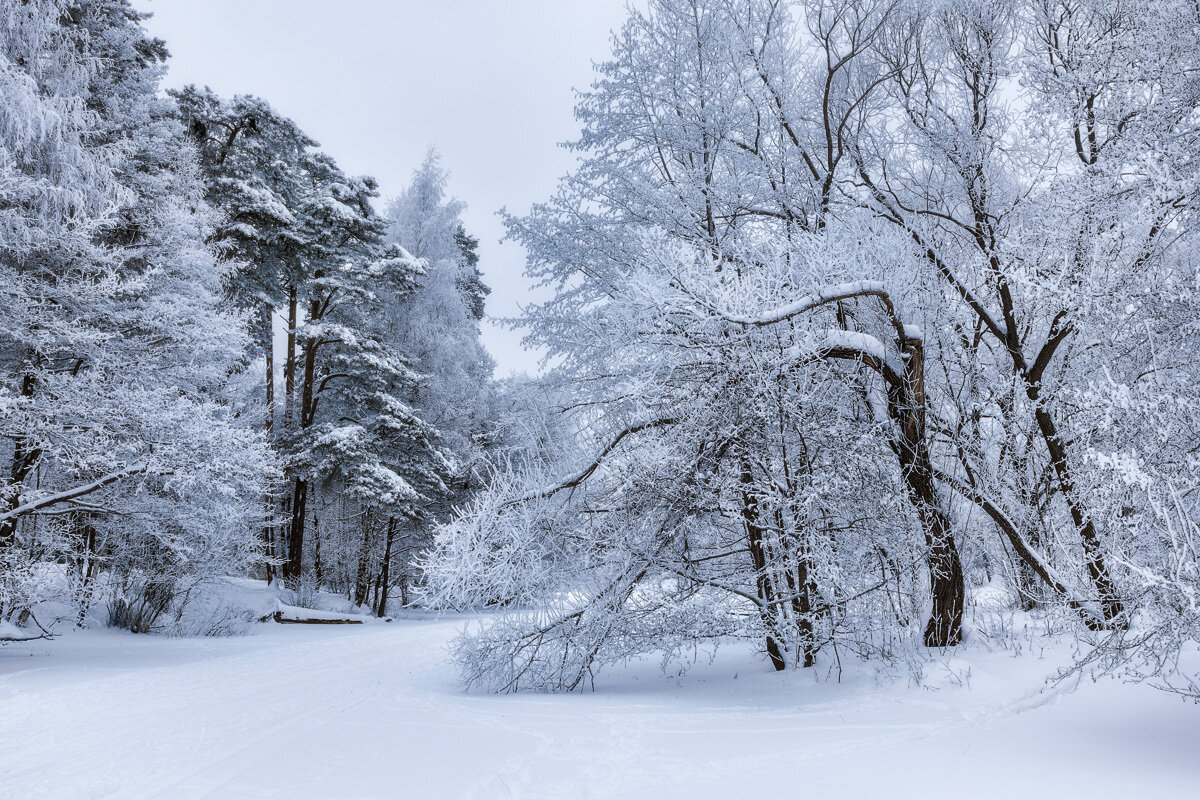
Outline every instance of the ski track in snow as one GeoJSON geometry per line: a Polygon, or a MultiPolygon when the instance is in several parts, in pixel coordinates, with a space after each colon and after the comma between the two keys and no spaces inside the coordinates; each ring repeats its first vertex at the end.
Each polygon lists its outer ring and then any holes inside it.
{"type": "Polygon", "coordinates": [[[356,630],[265,625],[256,637],[217,640],[163,639],[102,631],[0,648],[0,798],[223,800],[227,798],[387,798],[489,800],[496,798],[737,798],[767,791],[777,797],[924,797],[946,793],[975,798],[1179,798],[1200,796],[1200,709],[1149,689],[1110,681],[1086,682],[1075,692],[1041,688],[1048,661],[977,650],[947,660],[942,683],[934,673],[924,688],[865,679],[815,682],[811,673],[773,674],[753,653],[733,647],[679,679],[662,676],[654,659],[601,673],[594,694],[497,696],[461,693],[447,657],[447,643],[462,621],[405,618],[356,630]],[[971,689],[954,685],[969,666],[971,689]]]}

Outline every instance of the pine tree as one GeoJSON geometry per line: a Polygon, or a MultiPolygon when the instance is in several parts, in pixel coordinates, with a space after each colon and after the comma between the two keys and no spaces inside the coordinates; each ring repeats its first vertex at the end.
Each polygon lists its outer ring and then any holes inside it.
{"type": "Polygon", "coordinates": [[[479,239],[468,234],[461,224],[456,231],[455,236],[463,262],[462,274],[457,284],[464,297],[471,316],[477,321],[481,321],[485,314],[486,297],[491,293],[491,289],[484,282],[482,273],[478,266],[480,258],[478,252],[479,239]]]}

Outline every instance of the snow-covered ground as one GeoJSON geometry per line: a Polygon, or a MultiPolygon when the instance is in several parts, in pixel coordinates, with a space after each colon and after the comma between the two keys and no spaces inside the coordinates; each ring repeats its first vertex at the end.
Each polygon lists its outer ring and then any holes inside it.
{"type": "Polygon", "coordinates": [[[1072,692],[1041,688],[1049,660],[979,647],[931,668],[925,683],[815,680],[811,673],[773,674],[755,654],[732,647],[680,678],[665,677],[653,661],[603,673],[593,694],[497,696],[461,693],[447,657],[447,644],[464,620],[403,615],[393,623],[345,626],[257,625],[252,637],[179,639],[98,630],[0,648],[0,798],[36,798],[486,798],[890,798],[1200,798],[1200,708],[1142,686],[1087,681],[1072,692]]]}

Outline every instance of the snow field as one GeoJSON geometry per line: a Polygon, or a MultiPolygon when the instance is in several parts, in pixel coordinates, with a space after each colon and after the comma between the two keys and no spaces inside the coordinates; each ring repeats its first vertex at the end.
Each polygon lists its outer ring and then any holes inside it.
{"type": "Polygon", "coordinates": [[[921,686],[851,673],[840,684],[805,672],[776,674],[750,649],[730,646],[681,677],[664,676],[653,659],[600,674],[594,692],[570,695],[482,695],[461,693],[448,660],[447,643],[462,628],[463,619],[406,616],[389,625],[339,626],[258,625],[254,637],[180,640],[96,630],[0,648],[0,798],[172,798],[402,798],[415,800],[517,798],[965,797],[976,798],[1188,798],[1200,793],[1200,714],[1194,706],[1148,688],[1109,680],[1046,688],[1040,680],[1053,666],[1051,659],[978,648],[930,664],[921,686]]]}

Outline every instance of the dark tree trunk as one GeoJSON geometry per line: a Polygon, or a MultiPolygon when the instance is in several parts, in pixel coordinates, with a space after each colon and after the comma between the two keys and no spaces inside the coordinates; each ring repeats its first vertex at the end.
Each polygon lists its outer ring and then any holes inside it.
{"type": "Polygon", "coordinates": [[[384,554],[379,577],[378,585],[376,614],[380,617],[385,617],[389,591],[390,573],[390,567],[396,530],[396,521],[394,517],[389,518],[384,554]]]}
{"type": "Polygon", "coordinates": [[[1124,606],[1120,599],[1105,560],[1099,536],[1092,520],[1080,504],[1068,461],[1066,451],[1051,414],[1040,404],[1038,386],[1027,384],[1027,394],[1035,406],[1035,418],[1049,454],[1055,475],[1073,522],[1080,535],[1090,577],[1099,597],[1105,622],[1111,625],[1125,625],[1124,606]]]}
{"type": "Polygon", "coordinates": [[[816,591],[816,585],[811,576],[811,571],[808,558],[805,554],[800,559],[797,566],[797,579],[800,589],[794,602],[794,610],[797,616],[800,639],[802,646],[802,667],[814,667],[817,650],[812,616],[813,610],[813,601],[816,591]]]}
{"type": "Polygon", "coordinates": [[[764,532],[759,520],[759,504],[752,492],[753,477],[749,463],[743,460],[740,472],[740,478],[742,485],[742,507],[743,521],[747,536],[748,546],[756,576],[757,593],[763,604],[760,611],[766,634],[766,649],[774,668],[778,671],[786,670],[786,661],[774,635],[775,621],[772,603],[776,596],[768,573],[766,552],[764,546],[764,532]]]}
{"type": "MultiPolygon", "coordinates": [[[[19,437],[14,440],[13,451],[6,497],[2,509],[9,513],[20,506],[20,488],[29,476],[42,452],[39,448],[31,447],[27,439],[19,437]]],[[[0,553],[14,546],[19,518],[14,516],[0,520],[0,553]]],[[[22,380],[21,395],[26,398],[33,397],[35,380],[32,374],[26,374],[22,380]]]]}
{"type": "Polygon", "coordinates": [[[814,667],[817,648],[815,638],[813,620],[813,609],[817,588],[811,573],[811,566],[807,553],[802,551],[798,557],[795,573],[797,588],[793,602],[793,612],[796,617],[801,649],[802,667],[814,667]]]}
{"type": "Polygon", "coordinates": [[[300,477],[294,480],[291,504],[291,512],[288,535],[288,556],[283,569],[283,579],[293,582],[298,581],[302,573],[303,561],[304,533],[304,525],[308,488],[308,481],[300,477]]]}
{"type": "Polygon", "coordinates": [[[370,562],[371,528],[369,515],[364,515],[362,523],[363,534],[358,555],[358,560],[356,574],[354,603],[357,607],[365,604],[369,598],[370,582],[370,562]]]}
{"type": "MultiPolygon", "coordinates": [[[[1079,498],[1063,441],[1058,432],[1054,419],[1041,400],[1041,381],[1058,348],[1071,334],[1071,323],[1062,324],[1066,312],[1060,313],[1051,324],[1048,339],[1031,366],[1027,361],[1019,337],[1014,303],[1008,281],[1001,268],[999,258],[993,253],[990,260],[997,283],[1005,325],[1005,345],[1012,361],[1014,373],[1024,385],[1026,394],[1033,406],[1035,419],[1049,456],[1055,478],[1081,540],[1089,575],[1100,600],[1105,624],[1122,627],[1128,623],[1124,616],[1124,607],[1119,598],[1103,555],[1100,538],[1093,522],[1079,498]]],[[[981,212],[976,212],[977,228],[984,231],[988,223],[981,212]]]]}
{"type": "Polygon", "coordinates": [[[269,440],[274,432],[275,387],[274,376],[273,328],[272,310],[269,306],[264,306],[262,312],[262,320],[264,341],[266,402],[265,407],[265,428],[269,440]]]}
{"type": "Polygon", "coordinates": [[[289,287],[288,323],[287,340],[284,369],[285,385],[285,428],[290,431],[294,423],[295,407],[296,349],[296,330],[298,322],[298,301],[296,287],[289,287]]]}
{"type": "MultiPolygon", "coordinates": [[[[275,403],[274,380],[273,328],[272,311],[269,305],[264,305],[261,314],[262,335],[264,339],[265,369],[265,397],[264,422],[268,443],[274,446],[274,407],[275,403]]],[[[275,553],[276,528],[279,517],[275,498],[268,493],[264,499],[266,514],[266,520],[262,533],[264,551],[267,557],[265,568],[266,579],[269,584],[274,577],[274,567],[272,563],[275,553]]]]}
{"type": "Polygon", "coordinates": [[[945,647],[960,644],[965,600],[965,580],[960,558],[949,520],[937,497],[934,473],[925,436],[924,354],[922,342],[913,338],[901,343],[905,360],[903,386],[889,386],[889,410],[900,430],[896,449],[910,501],[916,510],[925,534],[933,611],[924,632],[924,644],[929,647],[945,647]]]}
{"type": "MultiPolygon", "coordinates": [[[[289,530],[289,552],[284,574],[285,578],[294,581],[300,578],[302,570],[306,518],[305,513],[309,484],[305,478],[295,476],[289,530]]],[[[315,415],[315,386],[316,357],[319,343],[314,339],[308,338],[303,345],[304,369],[301,385],[301,400],[299,412],[299,428],[303,431],[312,425],[315,415]]],[[[313,301],[310,320],[320,319],[320,303],[313,301]]]]}
{"type": "MultiPolygon", "coordinates": [[[[297,293],[294,286],[289,291],[288,328],[284,368],[285,385],[284,394],[284,418],[283,427],[285,434],[290,434],[294,431],[296,409],[295,384],[296,360],[297,293]]],[[[273,526],[276,534],[287,533],[288,551],[290,555],[293,504],[291,496],[285,494],[271,510],[282,522],[283,532],[280,525],[273,526]]],[[[291,468],[285,464],[284,469],[284,486],[292,486],[294,478],[291,468]]],[[[276,556],[275,536],[271,536],[268,545],[269,556],[276,556]]],[[[285,563],[282,570],[284,577],[290,579],[295,577],[292,573],[290,564],[285,563]]],[[[271,578],[271,568],[268,566],[268,582],[271,578]]]]}
{"type": "Polygon", "coordinates": [[[312,515],[313,547],[314,556],[313,561],[314,585],[318,589],[324,585],[323,574],[323,567],[321,551],[321,541],[319,525],[319,518],[315,506],[312,515]]]}

